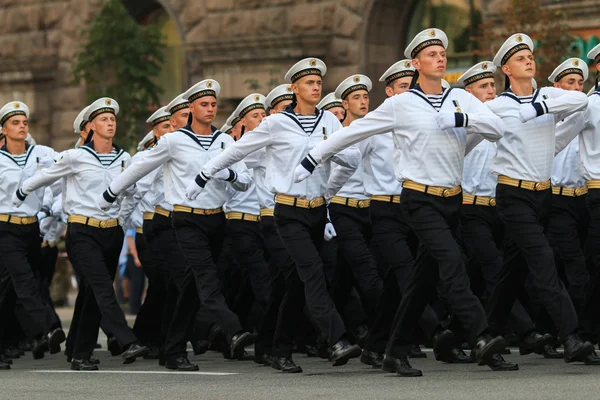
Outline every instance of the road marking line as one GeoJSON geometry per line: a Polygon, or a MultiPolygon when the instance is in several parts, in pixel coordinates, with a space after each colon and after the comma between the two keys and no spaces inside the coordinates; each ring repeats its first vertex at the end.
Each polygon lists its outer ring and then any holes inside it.
{"type": "Polygon", "coordinates": [[[191,372],[177,371],[135,371],[113,370],[82,371],[64,370],[33,370],[28,372],[37,373],[81,373],[104,374],[147,374],[188,375],[196,375],[219,376],[224,376],[237,375],[240,373],[216,372],[205,372],[195,371],[191,372]]]}

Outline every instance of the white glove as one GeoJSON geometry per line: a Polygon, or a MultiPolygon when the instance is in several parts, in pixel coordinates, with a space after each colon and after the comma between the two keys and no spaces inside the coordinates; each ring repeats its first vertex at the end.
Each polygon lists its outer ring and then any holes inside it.
{"type": "Polygon", "coordinates": [[[521,122],[525,123],[528,121],[533,119],[537,117],[537,111],[531,103],[527,104],[524,104],[520,106],[519,111],[519,115],[521,122]]]}
{"type": "Polygon", "coordinates": [[[455,113],[451,112],[439,112],[436,118],[438,126],[442,129],[456,128],[456,118],[455,113]]]}
{"type": "Polygon", "coordinates": [[[17,192],[14,192],[12,196],[12,204],[13,206],[18,208],[19,207],[23,204],[24,200],[19,199],[18,195],[17,197],[17,192]]]}
{"type": "Polygon", "coordinates": [[[42,211],[41,211],[37,213],[36,216],[39,222],[46,218],[49,215],[46,212],[42,211]]]}
{"type": "Polygon", "coordinates": [[[192,180],[188,186],[187,187],[185,193],[185,195],[187,199],[192,201],[196,199],[203,190],[204,188],[198,185],[195,180],[192,180]]]}
{"type": "Polygon", "coordinates": [[[109,202],[105,199],[103,195],[101,195],[98,201],[98,205],[100,209],[105,211],[107,210],[111,207],[113,203],[109,202]]]}
{"type": "Polygon", "coordinates": [[[229,169],[227,168],[225,168],[215,173],[212,177],[212,178],[221,180],[225,181],[229,179],[231,174],[229,169]]]}
{"type": "Polygon", "coordinates": [[[47,168],[53,164],[54,164],[54,160],[52,157],[48,156],[44,157],[42,157],[38,162],[39,167],[42,168],[47,168]]]}
{"type": "Polygon", "coordinates": [[[325,241],[329,241],[333,238],[337,236],[337,234],[332,223],[330,222],[328,222],[325,227],[324,233],[324,237],[325,241]]]}
{"type": "Polygon", "coordinates": [[[294,175],[294,179],[295,183],[298,183],[303,181],[308,178],[311,174],[311,172],[309,171],[301,165],[299,165],[295,168],[294,175]]]}

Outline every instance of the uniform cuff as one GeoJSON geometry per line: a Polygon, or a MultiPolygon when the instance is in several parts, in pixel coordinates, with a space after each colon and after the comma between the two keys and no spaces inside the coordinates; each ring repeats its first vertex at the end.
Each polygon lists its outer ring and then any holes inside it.
{"type": "Polygon", "coordinates": [[[301,164],[305,169],[311,173],[312,173],[317,165],[318,164],[310,154],[308,154],[301,162],[301,164]]]}
{"type": "Polygon", "coordinates": [[[536,111],[537,115],[537,117],[541,116],[547,113],[548,113],[548,108],[544,101],[540,103],[532,103],[532,105],[536,111]]]}
{"type": "Polygon", "coordinates": [[[21,188],[19,188],[16,193],[17,196],[19,200],[24,201],[26,200],[27,194],[24,193],[21,188]]]}
{"type": "Polygon", "coordinates": [[[206,177],[202,172],[196,176],[195,181],[195,182],[199,187],[204,188],[209,179],[210,178],[206,177]]]}
{"type": "Polygon", "coordinates": [[[464,113],[455,113],[455,126],[458,127],[467,127],[469,122],[468,115],[464,113]]]}
{"type": "Polygon", "coordinates": [[[237,181],[238,177],[237,173],[233,170],[228,168],[230,176],[225,180],[229,182],[233,182],[237,181]]]}
{"type": "Polygon", "coordinates": [[[113,204],[117,197],[110,189],[111,188],[107,188],[107,190],[103,193],[103,197],[106,201],[113,204]]]}

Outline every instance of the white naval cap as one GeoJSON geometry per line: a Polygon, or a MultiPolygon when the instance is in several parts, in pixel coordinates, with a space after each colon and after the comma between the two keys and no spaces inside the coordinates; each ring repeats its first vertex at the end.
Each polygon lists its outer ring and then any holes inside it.
{"type": "Polygon", "coordinates": [[[216,98],[219,96],[221,88],[219,83],[213,79],[205,79],[194,85],[186,91],[183,95],[183,99],[187,100],[190,103],[202,97],[211,96],[216,98]]]}
{"type": "Polygon", "coordinates": [[[497,67],[500,67],[506,63],[513,55],[522,50],[529,49],[532,53],[534,50],[534,45],[532,40],[527,34],[521,33],[516,33],[509,37],[503,44],[499,50],[494,57],[493,62],[497,67]]]}
{"type": "Polygon", "coordinates": [[[75,119],[73,125],[74,133],[79,134],[83,129],[83,128],[88,121],[83,118],[85,114],[89,108],[89,106],[88,106],[83,109],[80,112],[75,119]]]}
{"type": "Polygon", "coordinates": [[[232,129],[232,128],[227,122],[218,130],[220,131],[229,134],[232,129]]]}
{"type": "Polygon", "coordinates": [[[98,115],[105,113],[111,113],[118,116],[119,110],[119,105],[114,99],[106,97],[102,98],[98,99],[88,106],[87,110],[84,114],[83,119],[90,122],[94,120],[98,115]]]}
{"type": "Polygon", "coordinates": [[[336,97],[343,100],[350,94],[355,91],[361,90],[365,90],[368,92],[370,92],[372,88],[372,83],[370,79],[366,76],[361,74],[357,74],[347,78],[339,84],[334,93],[336,97]]]}
{"type": "Polygon", "coordinates": [[[35,140],[29,132],[28,131],[26,138],[25,137],[25,142],[26,142],[30,145],[35,145],[37,144],[35,140]]]}
{"type": "Polygon", "coordinates": [[[25,103],[18,101],[11,101],[3,106],[0,110],[0,126],[3,126],[6,121],[14,116],[21,115],[29,119],[29,114],[30,112],[28,107],[25,103]]]}
{"type": "Polygon", "coordinates": [[[167,106],[160,108],[149,117],[146,121],[146,123],[151,124],[153,127],[161,123],[170,119],[171,115],[171,114],[167,108],[167,106]]]}
{"type": "Polygon", "coordinates": [[[587,56],[588,58],[593,60],[596,62],[600,62],[600,43],[593,48],[593,49],[588,52],[587,56]]]}
{"type": "Polygon", "coordinates": [[[491,61],[483,61],[473,66],[469,69],[462,75],[458,79],[457,83],[464,85],[465,87],[474,83],[481,80],[489,78],[494,78],[494,73],[497,68],[491,61]]]}
{"type": "MultiPolygon", "coordinates": [[[[248,113],[254,110],[259,109],[265,110],[265,96],[259,93],[252,93],[244,98],[236,108],[234,112],[237,118],[241,119],[245,117],[248,113]]],[[[234,126],[235,124],[231,125],[234,126]]]]}
{"type": "Polygon", "coordinates": [[[227,119],[224,126],[228,126],[228,129],[226,130],[221,129],[222,132],[224,132],[228,133],[234,128],[237,123],[241,121],[241,117],[240,119],[237,112],[237,107],[230,115],[227,119]]]}
{"type": "Polygon", "coordinates": [[[289,100],[293,100],[293,93],[290,84],[283,84],[276,87],[270,91],[266,97],[265,102],[266,107],[272,108],[282,101],[289,100]]]}
{"type": "Polygon", "coordinates": [[[188,100],[183,97],[185,93],[182,93],[173,99],[166,107],[167,110],[171,115],[182,109],[189,108],[189,104],[188,100]]]}
{"type": "Polygon", "coordinates": [[[444,47],[446,50],[448,47],[448,38],[446,34],[442,30],[435,28],[431,28],[424,30],[417,34],[406,48],[403,55],[407,58],[412,59],[419,53],[426,48],[431,46],[438,45],[444,47]]]}
{"type": "Polygon", "coordinates": [[[334,92],[328,94],[318,103],[316,107],[321,110],[325,111],[335,107],[343,107],[341,100],[337,97],[336,97],[334,92]]]}
{"type": "Polygon", "coordinates": [[[285,75],[285,81],[289,83],[293,83],[303,77],[311,75],[323,76],[327,73],[327,68],[324,62],[317,58],[305,58],[292,66],[285,75]]]}
{"type": "Polygon", "coordinates": [[[152,146],[156,143],[156,136],[155,138],[154,133],[152,130],[146,134],[142,140],[138,143],[137,147],[137,151],[141,151],[146,149],[152,146]]]}
{"type": "Polygon", "coordinates": [[[395,63],[389,68],[384,73],[379,79],[379,82],[385,82],[387,86],[394,81],[401,78],[406,77],[413,77],[415,74],[415,69],[410,59],[405,59],[399,61],[395,63]]]}
{"type": "Polygon", "coordinates": [[[589,70],[586,62],[578,58],[569,58],[558,66],[552,73],[549,77],[549,81],[553,83],[558,82],[564,77],[571,74],[576,74],[581,75],[584,81],[588,79],[589,74],[589,70]]]}

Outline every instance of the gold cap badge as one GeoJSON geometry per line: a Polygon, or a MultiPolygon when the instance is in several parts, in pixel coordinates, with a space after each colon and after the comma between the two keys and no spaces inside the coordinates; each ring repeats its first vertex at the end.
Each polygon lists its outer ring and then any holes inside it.
{"type": "Polygon", "coordinates": [[[287,93],[288,92],[291,92],[292,90],[291,86],[289,84],[286,88],[287,93]]]}
{"type": "Polygon", "coordinates": [[[208,80],[206,84],[207,88],[212,88],[212,81],[208,80]]]}
{"type": "Polygon", "coordinates": [[[356,83],[360,82],[360,78],[359,76],[355,76],[353,79],[355,83],[356,83]]]}
{"type": "Polygon", "coordinates": [[[106,99],[105,101],[105,105],[108,106],[112,105],[111,104],[111,100],[110,99],[106,99]]]}
{"type": "Polygon", "coordinates": [[[404,64],[405,68],[410,68],[411,64],[411,63],[410,61],[406,61],[404,64]]]}
{"type": "Polygon", "coordinates": [[[519,33],[517,36],[516,34],[515,40],[518,42],[523,42],[523,39],[521,35],[519,33]]]}
{"type": "Polygon", "coordinates": [[[258,102],[260,100],[260,96],[259,95],[255,95],[254,98],[254,100],[258,102]]]}
{"type": "Polygon", "coordinates": [[[315,59],[311,59],[309,62],[309,65],[313,67],[316,66],[317,62],[315,59]]]}
{"type": "Polygon", "coordinates": [[[428,33],[430,37],[435,37],[436,35],[436,31],[433,29],[431,29],[428,33]]]}
{"type": "Polygon", "coordinates": [[[486,62],[484,62],[481,67],[483,70],[487,70],[488,66],[486,62]]]}
{"type": "Polygon", "coordinates": [[[15,102],[13,106],[14,106],[14,108],[18,109],[20,108],[20,104],[17,102],[15,102]]]}
{"type": "Polygon", "coordinates": [[[579,60],[575,59],[574,61],[573,59],[573,66],[578,67],[579,65],[579,60]]]}

